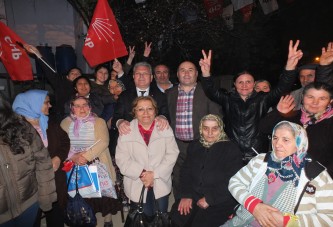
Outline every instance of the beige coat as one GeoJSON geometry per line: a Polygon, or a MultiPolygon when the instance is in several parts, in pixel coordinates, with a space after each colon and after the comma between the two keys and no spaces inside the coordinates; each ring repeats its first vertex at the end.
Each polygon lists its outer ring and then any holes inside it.
{"type": "Polygon", "coordinates": [[[131,131],[130,134],[119,136],[116,151],[116,162],[121,172],[124,176],[124,187],[126,195],[131,201],[138,202],[143,184],[139,177],[143,169],[154,172],[154,190],[155,198],[157,199],[167,195],[171,192],[171,175],[173,168],[178,156],[179,150],[177,145],[171,128],[159,131],[154,127],[148,146],[145,143],[139,131],[137,119],[133,119],[130,124],[131,131]]]}
{"type": "MultiPolygon", "coordinates": [[[[107,127],[105,122],[103,119],[96,117],[94,128],[95,140],[96,141],[100,140],[97,144],[90,149],[83,155],[88,161],[92,161],[94,159],[98,157],[101,162],[105,164],[108,168],[113,182],[115,182],[116,178],[115,170],[113,165],[111,159],[110,153],[108,148],[109,142],[109,135],[107,127]]],[[[70,117],[67,117],[61,122],[61,126],[64,131],[68,134],[69,130],[69,127],[72,121],[70,117]]]]}

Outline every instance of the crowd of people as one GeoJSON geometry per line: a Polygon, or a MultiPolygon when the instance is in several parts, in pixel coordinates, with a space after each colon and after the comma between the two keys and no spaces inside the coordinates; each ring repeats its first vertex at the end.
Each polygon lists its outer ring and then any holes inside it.
{"type": "MultiPolygon", "coordinates": [[[[152,43],[145,43],[143,59],[132,66],[132,62],[135,57],[135,47],[129,47],[129,55],[125,65],[115,59],[111,67],[105,64],[97,65],[92,79],[83,74],[79,68],[70,69],[66,76],[59,75],[44,67],[44,74],[53,89],[54,100],[46,90],[29,90],[17,95],[12,104],[0,96],[0,166],[0,227],[23,226],[40,226],[41,215],[45,214],[48,226],[64,226],[64,211],[67,201],[66,175],[62,168],[65,161],[71,161],[76,165],[90,165],[96,162],[106,165],[106,173],[118,189],[118,198],[104,195],[99,198],[84,198],[94,211],[102,214],[105,227],[113,226],[112,215],[126,208],[136,210],[143,192],[143,211],[148,220],[157,212],[168,213],[174,227],[191,226],[265,226],[269,227],[298,226],[333,226],[333,146],[331,136],[333,132],[333,42],[323,48],[319,64],[298,65],[303,53],[299,48],[299,41],[290,41],[287,61],[276,86],[271,86],[267,80],[255,80],[255,76],[245,70],[234,76],[234,89],[230,91],[216,86],[211,73],[212,50],[204,51],[198,65],[190,61],[181,62],[177,69],[178,84],[170,81],[170,69],[165,63],[152,66],[148,63],[152,43]],[[292,92],[293,86],[298,77],[302,87],[292,92]],[[170,195],[174,196],[174,204],[169,204],[170,195]]],[[[32,54],[41,55],[34,46],[24,44],[25,49],[32,54]]]]}

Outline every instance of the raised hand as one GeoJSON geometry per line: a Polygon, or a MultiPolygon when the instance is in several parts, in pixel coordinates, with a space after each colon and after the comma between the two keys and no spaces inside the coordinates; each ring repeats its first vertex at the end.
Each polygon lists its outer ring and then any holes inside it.
{"type": "Polygon", "coordinates": [[[23,44],[24,49],[29,53],[34,54],[39,58],[43,57],[42,56],[38,49],[34,46],[29,44],[23,44]]]}
{"type": "Polygon", "coordinates": [[[285,69],[288,70],[294,70],[296,67],[299,61],[302,57],[303,56],[303,52],[300,50],[298,50],[298,47],[300,42],[298,39],[295,44],[296,45],[293,45],[293,41],[291,39],[289,45],[289,50],[287,63],[285,69]]]}
{"type": "Polygon", "coordinates": [[[294,99],[292,95],[281,96],[279,103],[277,105],[277,110],[281,113],[286,114],[293,110],[295,108],[295,104],[294,99]]]}
{"type": "Polygon", "coordinates": [[[149,56],[151,52],[151,48],[152,42],[149,43],[149,45],[146,41],[145,44],[144,54],[142,54],[146,57],[150,57],[149,56]]]}
{"type": "Polygon", "coordinates": [[[129,56],[127,60],[127,64],[130,65],[131,65],[136,53],[134,49],[135,49],[135,46],[131,47],[130,45],[129,47],[129,56]]]}
{"type": "Polygon", "coordinates": [[[208,55],[203,49],[202,52],[203,58],[200,59],[199,64],[201,68],[202,76],[204,77],[208,77],[210,76],[211,60],[212,51],[210,50],[208,51],[208,55]]]}
{"type": "Polygon", "coordinates": [[[320,59],[320,65],[328,65],[332,63],[333,61],[333,42],[329,42],[326,49],[325,48],[324,46],[322,49],[322,53],[320,59]]]}

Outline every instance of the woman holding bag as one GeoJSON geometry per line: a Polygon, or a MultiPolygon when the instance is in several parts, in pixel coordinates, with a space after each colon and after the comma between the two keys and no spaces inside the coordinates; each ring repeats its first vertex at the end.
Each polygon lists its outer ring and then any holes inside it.
{"type": "MultiPolygon", "coordinates": [[[[108,130],[105,121],[91,112],[91,106],[88,98],[77,96],[71,100],[70,106],[71,112],[70,116],[64,119],[61,123],[61,127],[67,132],[70,139],[70,150],[67,158],[71,160],[77,165],[81,165],[90,164],[97,160],[105,165],[110,176],[114,184],[115,174],[108,148],[109,139],[108,130]]],[[[111,218],[112,218],[111,214],[116,214],[121,207],[117,199],[107,197],[102,195],[102,198],[85,199],[93,208],[95,213],[101,212],[104,219],[104,226],[107,227],[113,226],[111,218]]]]}
{"type": "Polygon", "coordinates": [[[131,210],[135,209],[140,197],[141,192],[143,185],[146,187],[144,201],[143,211],[145,215],[149,217],[153,216],[156,211],[154,198],[157,200],[159,211],[163,213],[167,212],[168,204],[168,196],[171,191],[171,174],[179,152],[172,130],[169,128],[162,131],[158,130],[158,125],[155,121],[155,117],[158,112],[155,100],[149,96],[145,97],[143,96],[135,99],[133,102],[132,114],[136,118],[130,122],[131,133],[119,137],[116,149],[116,162],[121,172],[124,176],[124,187],[126,196],[131,200],[131,210]]]}

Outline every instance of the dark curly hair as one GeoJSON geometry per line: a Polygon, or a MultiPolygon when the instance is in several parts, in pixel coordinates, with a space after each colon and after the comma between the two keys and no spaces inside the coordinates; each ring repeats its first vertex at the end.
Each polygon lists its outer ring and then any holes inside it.
{"type": "Polygon", "coordinates": [[[3,142],[9,146],[11,150],[14,155],[18,154],[22,154],[25,152],[23,146],[31,145],[33,141],[33,135],[30,130],[31,128],[30,124],[27,122],[20,116],[13,112],[11,107],[9,103],[2,97],[0,97],[0,137],[3,142]]]}

